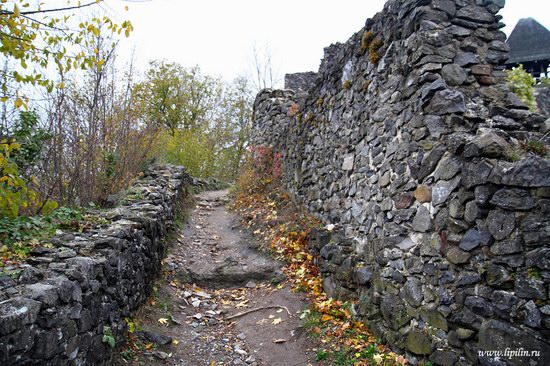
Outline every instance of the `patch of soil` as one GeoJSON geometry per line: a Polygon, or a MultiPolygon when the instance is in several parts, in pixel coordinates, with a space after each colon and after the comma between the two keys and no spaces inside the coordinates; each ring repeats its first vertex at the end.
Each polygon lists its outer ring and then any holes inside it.
{"type": "Polygon", "coordinates": [[[315,345],[301,326],[300,314],[307,307],[300,295],[290,291],[284,280],[282,269],[283,264],[256,250],[258,243],[254,242],[249,234],[238,225],[238,217],[224,207],[228,200],[228,190],[205,192],[196,196],[196,206],[184,228],[177,233],[171,252],[163,262],[164,277],[158,283],[156,293],[132,321],[137,326],[127,345],[116,353],[112,365],[255,365],[278,366],[311,365],[315,360],[315,345]]]}

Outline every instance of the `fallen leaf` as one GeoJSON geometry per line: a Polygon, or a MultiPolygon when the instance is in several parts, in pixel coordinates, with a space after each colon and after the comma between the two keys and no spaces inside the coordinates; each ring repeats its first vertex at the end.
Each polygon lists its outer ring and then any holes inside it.
{"type": "Polygon", "coordinates": [[[283,343],[288,341],[285,339],[275,339],[274,338],[273,343],[283,343]]]}
{"type": "Polygon", "coordinates": [[[283,322],[282,318],[275,318],[277,319],[273,319],[272,324],[276,325],[281,323],[282,322],[283,322]]]}
{"type": "Polygon", "coordinates": [[[168,319],[166,318],[160,318],[159,317],[158,322],[164,325],[167,325],[168,327],[168,319]]]}
{"type": "Polygon", "coordinates": [[[175,339],[173,339],[172,342],[173,345],[178,345],[180,343],[179,340],[175,339]]]}
{"type": "Polygon", "coordinates": [[[248,305],[248,300],[247,300],[239,302],[235,306],[236,308],[240,308],[247,307],[248,305]]]}
{"type": "Polygon", "coordinates": [[[199,292],[195,292],[195,295],[203,298],[210,299],[211,299],[211,295],[202,291],[197,291],[199,292]]]}

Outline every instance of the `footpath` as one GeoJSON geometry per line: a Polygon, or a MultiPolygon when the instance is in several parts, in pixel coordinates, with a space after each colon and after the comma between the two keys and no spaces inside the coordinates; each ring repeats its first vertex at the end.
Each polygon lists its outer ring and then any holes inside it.
{"type": "Polygon", "coordinates": [[[306,306],[300,295],[290,291],[290,286],[286,284],[282,269],[284,264],[257,250],[259,246],[250,234],[240,226],[238,217],[225,206],[229,202],[227,190],[204,192],[195,196],[195,207],[189,214],[184,227],[175,233],[170,251],[163,263],[163,273],[149,302],[141,308],[136,317],[127,321],[131,332],[127,346],[115,352],[113,365],[167,365],[194,366],[209,365],[296,366],[313,364],[320,365],[315,359],[316,351],[312,342],[306,335],[300,317],[306,306]]]}

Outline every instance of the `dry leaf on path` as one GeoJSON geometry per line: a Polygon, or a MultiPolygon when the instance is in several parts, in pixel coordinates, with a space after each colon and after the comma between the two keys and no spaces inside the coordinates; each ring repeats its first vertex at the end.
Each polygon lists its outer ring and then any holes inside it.
{"type": "Polygon", "coordinates": [[[273,343],[279,344],[277,343],[283,343],[288,341],[285,339],[275,339],[274,338],[273,343]]]}
{"type": "Polygon", "coordinates": [[[166,318],[160,318],[159,317],[158,322],[164,325],[167,325],[168,327],[168,319],[166,318]]]}
{"type": "Polygon", "coordinates": [[[277,319],[273,319],[272,324],[276,325],[281,323],[282,322],[283,322],[282,318],[275,318],[277,319]]]}

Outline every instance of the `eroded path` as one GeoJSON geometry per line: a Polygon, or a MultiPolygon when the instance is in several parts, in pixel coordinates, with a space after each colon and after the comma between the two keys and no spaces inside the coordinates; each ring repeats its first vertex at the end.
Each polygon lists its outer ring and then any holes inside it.
{"type": "Polygon", "coordinates": [[[163,265],[164,274],[156,289],[156,294],[131,322],[137,328],[132,334],[128,346],[116,355],[113,364],[118,365],[244,365],[295,366],[313,364],[315,357],[315,351],[301,326],[300,315],[306,306],[298,294],[290,292],[281,270],[283,264],[258,251],[252,237],[240,228],[238,218],[224,206],[228,203],[228,190],[204,192],[196,196],[195,208],[191,213],[184,228],[176,233],[173,246],[163,265]]]}

